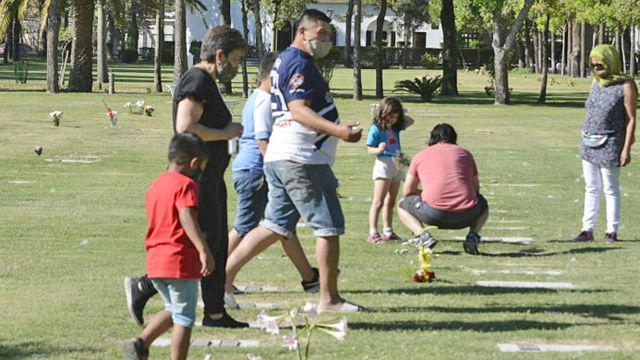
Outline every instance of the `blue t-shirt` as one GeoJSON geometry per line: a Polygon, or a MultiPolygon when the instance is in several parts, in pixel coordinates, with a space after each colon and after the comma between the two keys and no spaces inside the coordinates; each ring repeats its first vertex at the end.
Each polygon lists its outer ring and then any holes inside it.
{"type": "Polygon", "coordinates": [[[399,131],[393,129],[382,130],[378,125],[374,124],[369,128],[367,138],[366,145],[372,147],[378,147],[381,142],[386,143],[386,149],[377,157],[391,157],[395,156],[397,152],[401,151],[399,131]]]}
{"type": "Polygon", "coordinates": [[[263,170],[263,157],[257,145],[256,140],[268,140],[272,129],[271,111],[270,94],[257,88],[252,93],[247,100],[243,108],[242,117],[243,133],[239,140],[239,150],[235,159],[232,164],[232,171],[247,170],[263,170]]]}
{"type": "Polygon", "coordinates": [[[329,135],[320,133],[297,122],[292,117],[288,104],[296,100],[304,100],[308,102],[309,107],[325,119],[336,123],[340,122],[338,112],[327,83],[322,76],[314,59],[309,55],[291,45],[282,52],[276,61],[271,72],[272,86],[271,92],[272,116],[274,121],[273,132],[265,160],[266,162],[282,160],[287,160],[307,164],[334,164],[338,139],[329,135]]]}

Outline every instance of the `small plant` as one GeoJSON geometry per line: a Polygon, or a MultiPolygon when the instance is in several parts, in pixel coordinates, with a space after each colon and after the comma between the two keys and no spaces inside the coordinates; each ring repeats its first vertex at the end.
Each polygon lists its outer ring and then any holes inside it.
{"type": "Polygon", "coordinates": [[[427,53],[426,53],[421,56],[420,60],[422,65],[427,69],[435,69],[438,62],[438,57],[434,55],[427,53]]]}
{"type": "Polygon", "coordinates": [[[420,95],[422,102],[431,102],[434,94],[442,85],[442,80],[440,76],[432,77],[428,77],[424,76],[421,78],[416,78],[413,80],[402,80],[395,83],[394,91],[405,91],[411,93],[420,95]]]}
{"type": "Polygon", "coordinates": [[[54,111],[49,114],[49,115],[52,122],[55,127],[58,127],[62,118],[63,112],[61,111],[54,111]]]}

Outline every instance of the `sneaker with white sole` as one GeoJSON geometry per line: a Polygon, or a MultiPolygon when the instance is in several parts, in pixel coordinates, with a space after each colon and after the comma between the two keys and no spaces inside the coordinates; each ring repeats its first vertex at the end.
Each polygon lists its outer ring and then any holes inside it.
{"type": "Polygon", "coordinates": [[[233,294],[231,293],[225,293],[224,298],[224,302],[227,308],[234,309],[240,309],[240,307],[238,303],[237,303],[233,294]]]}

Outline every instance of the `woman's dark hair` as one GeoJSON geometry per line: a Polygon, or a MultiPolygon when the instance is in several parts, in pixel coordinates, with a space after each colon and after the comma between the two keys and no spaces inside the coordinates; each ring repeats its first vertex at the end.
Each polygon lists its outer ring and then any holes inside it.
{"type": "Polygon", "coordinates": [[[388,97],[383,99],[381,103],[377,105],[374,113],[373,122],[375,124],[382,129],[386,131],[390,127],[388,122],[387,117],[394,114],[397,114],[398,118],[397,122],[392,126],[393,130],[399,131],[403,128],[405,119],[404,109],[401,103],[397,98],[393,97],[388,97]]]}
{"type": "Polygon", "coordinates": [[[258,83],[262,82],[264,79],[268,78],[275,62],[278,56],[277,53],[270,52],[265,54],[260,62],[259,66],[258,77],[258,83]]]}
{"type": "Polygon", "coordinates": [[[225,25],[210,28],[205,35],[202,41],[200,56],[200,60],[205,60],[212,63],[215,58],[215,55],[218,50],[222,50],[224,54],[228,56],[234,49],[247,49],[247,44],[239,31],[230,27],[225,25]]]}
{"type": "Polygon", "coordinates": [[[431,132],[430,139],[427,146],[431,146],[441,142],[452,144],[457,144],[457,134],[454,128],[450,125],[446,123],[442,123],[435,126],[431,132]]]}
{"type": "Polygon", "coordinates": [[[197,157],[202,160],[207,160],[209,155],[207,147],[201,138],[192,133],[185,132],[176,134],[173,136],[170,142],[168,152],[168,158],[169,162],[174,162],[180,164],[184,164],[192,159],[197,157]]]}

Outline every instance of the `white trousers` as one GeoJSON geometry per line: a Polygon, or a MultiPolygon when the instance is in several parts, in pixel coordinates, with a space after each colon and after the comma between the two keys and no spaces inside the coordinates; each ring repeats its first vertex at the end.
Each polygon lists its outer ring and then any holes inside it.
{"type": "Polygon", "coordinates": [[[606,229],[606,233],[616,233],[618,229],[620,217],[620,191],[619,187],[620,167],[615,167],[607,168],[582,160],[583,171],[585,182],[585,195],[583,220],[583,225],[582,230],[592,230],[594,229],[599,209],[599,198],[602,190],[604,191],[606,203],[606,218],[607,222],[606,229]]]}

